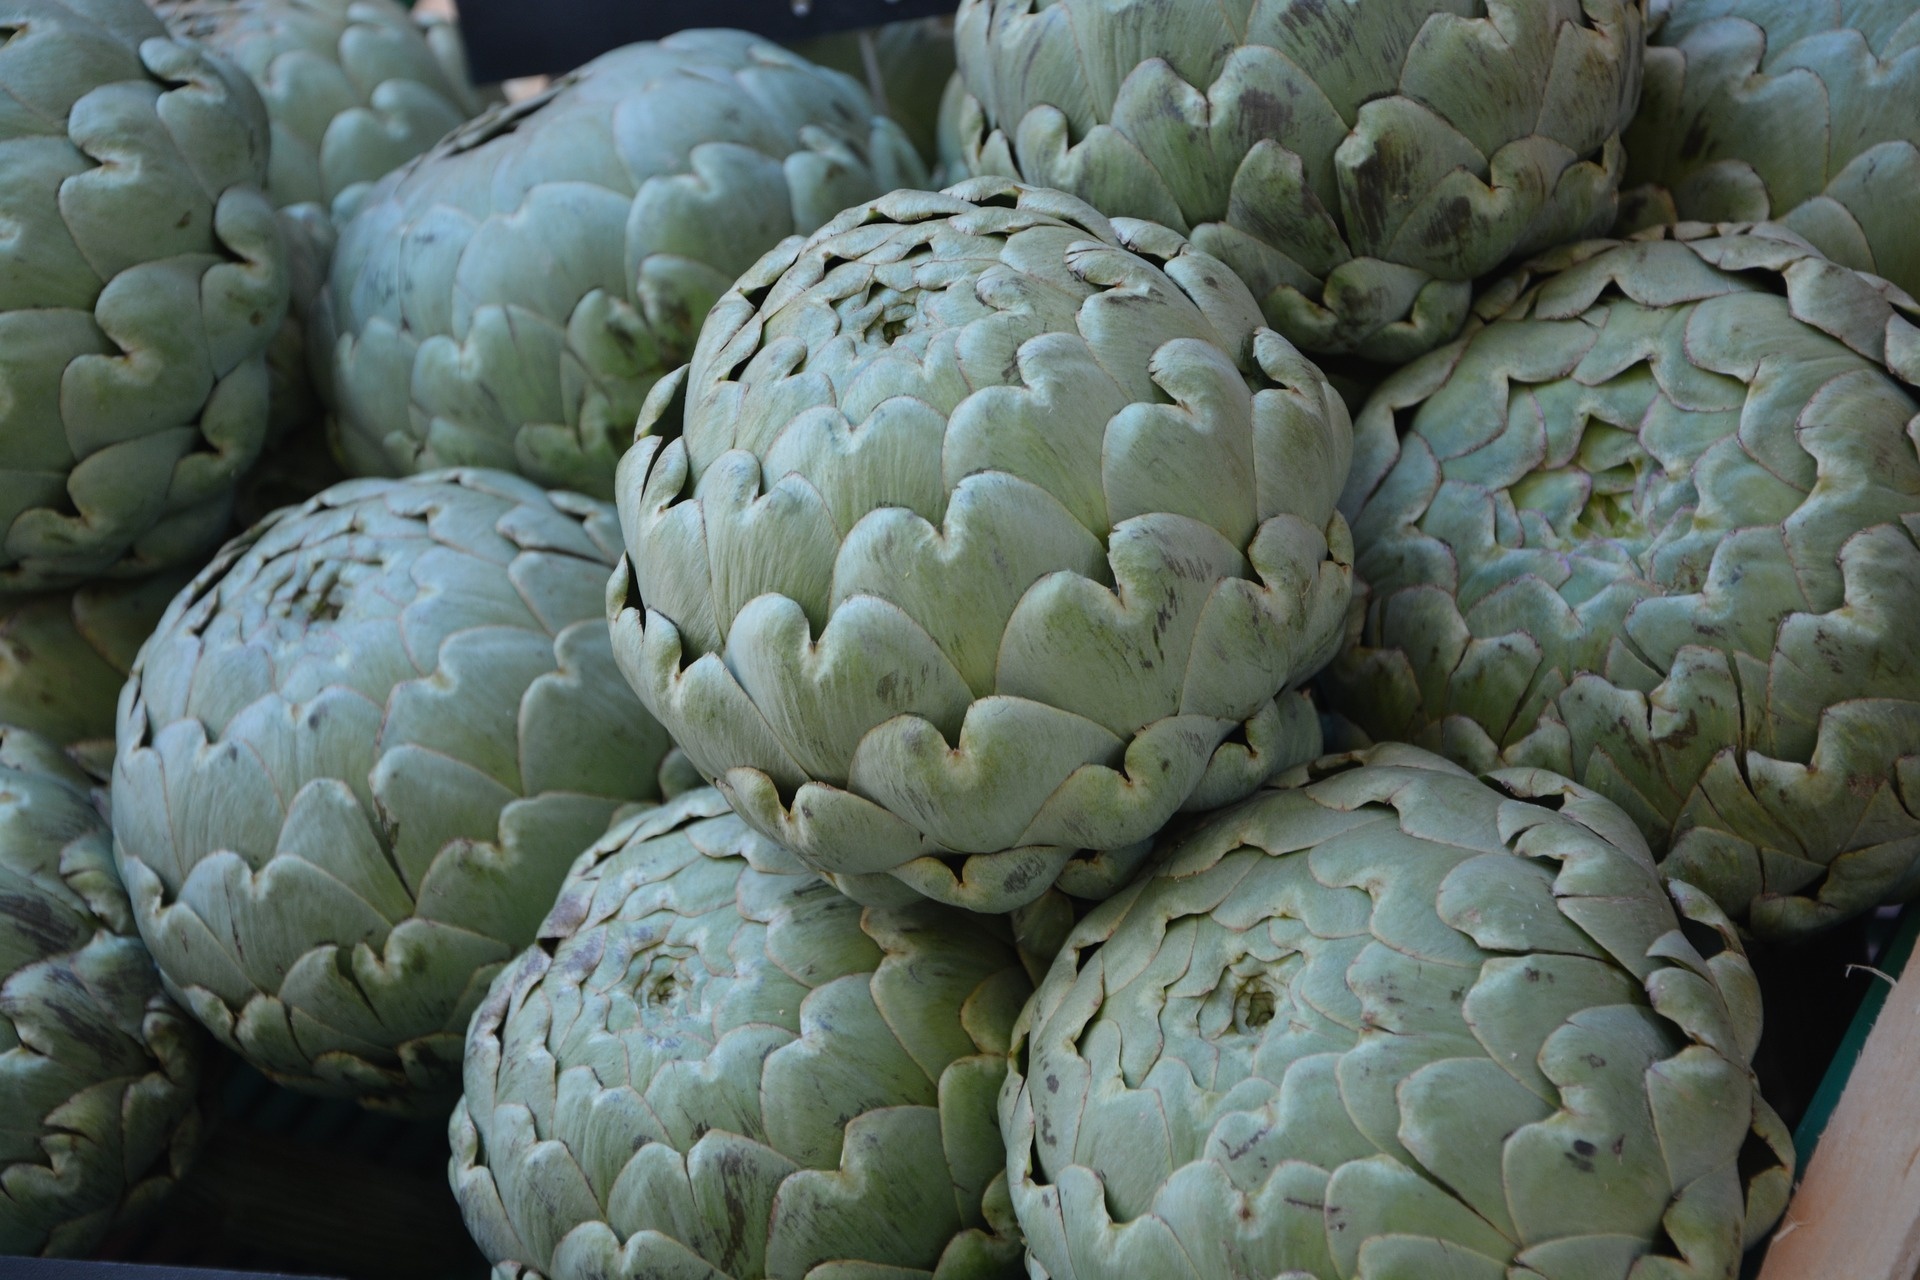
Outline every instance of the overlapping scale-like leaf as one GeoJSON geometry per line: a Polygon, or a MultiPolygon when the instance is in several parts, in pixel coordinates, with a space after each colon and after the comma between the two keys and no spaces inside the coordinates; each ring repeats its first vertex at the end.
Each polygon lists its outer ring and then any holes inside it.
{"type": "Polygon", "coordinates": [[[722,1278],[899,1276],[1007,1280],[1021,1273],[1021,1249],[1006,1208],[1003,1159],[994,1109],[1015,1019],[1032,988],[1004,923],[924,902],[897,909],[860,908],[737,818],[717,791],[701,787],[614,827],[576,862],[535,945],[501,974],[471,1023],[465,1070],[466,1092],[451,1121],[454,1187],[475,1240],[499,1267],[565,1280],[621,1273],[722,1278]]]}
{"type": "Polygon", "coordinates": [[[1388,379],[1362,413],[1346,498],[1369,596],[1361,645],[1329,669],[1329,687],[1368,735],[1416,740],[1483,768],[1498,760],[1550,767],[1602,792],[1632,814],[1671,872],[1709,891],[1729,914],[1761,933],[1800,934],[1911,893],[1920,880],[1920,809],[1908,779],[1920,765],[1920,669],[1907,619],[1920,607],[1920,451],[1920,307],[1898,289],[1828,261],[1783,227],[1693,228],[1559,250],[1504,287],[1483,328],[1388,379]]]}
{"type": "Polygon", "coordinates": [[[997,912],[1034,900],[1061,876],[1095,897],[1114,891],[1142,843],[1184,805],[1215,807],[1318,749],[1312,714],[1295,690],[1338,643],[1348,591],[1348,533],[1334,506],[1351,450],[1347,413],[1319,371],[1273,331],[1231,271],[1163,226],[1108,220],[1070,195],[981,178],[941,194],[903,191],[849,210],[808,240],[793,239],[758,263],[714,309],[689,369],[658,384],[618,477],[628,567],[608,587],[617,658],[646,703],[750,822],[867,902],[924,895],[997,912]]]}
{"type": "Polygon", "coordinates": [[[965,0],[955,36],[965,97],[950,113],[961,157],[973,173],[1004,174],[1073,192],[1110,214],[1149,218],[1176,228],[1244,277],[1274,328],[1309,351],[1402,363],[1453,337],[1466,318],[1471,282],[1511,257],[1601,232],[1612,222],[1624,159],[1619,137],[1639,100],[1646,7],[1640,0],[1554,0],[1544,3],[1372,0],[1333,4],[1254,0],[1224,5],[1179,5],[1147,0],[965,0]]]}
{"type": "Polygon", "coordinates": [[[1653,1275],[1675,1279],[1724,1275],[1785,1208],[1794,1154],[1785,1128],[1757,1092],[1749,1062],[1760,1031],[1755,985],[1732,924],[1700,893],[1677,883],[1670,903],[1646,847],[1628,817],[1596,794],[1542,770],[1510,769],[1479,779],[1418,748],[1394,745],[1321,760],[1170,842],[1161,867],[1076,925],[1016,1031],[1012,1073],[1000,1099],[1011,1198],[1031,1252],[1030,1272],[1056,1280],[1106,1280],[1147,1275],[1175,1280],[1331,1280],[1353,1276],[1653,1275]]]}
{"type": "Polygon", "coordinates": [[[445,1106],[456,1079],[464,1026],[493,973],[532,937],[571,859],[603,832],[620,805],[656,795],[655,772],[670,744],[619,678],[600,608],[617,533],[611,508],[573,494],[550,494],[506,473],[451,472],[399,481],[351,480],[274,517],[228,547],[175,601],[135,669],[121,712],[114,806],[118,859],[166,984],[225,1043],[283,1083],[396,1108],[445,1106]]]}
{"type": "Polygon", "coordinates": [[[64,755],[57,743],[25,729],[0,729],[0,1254],[87,1257],[110,1232],[133,1226],[161,1204],[197,1152],[199,1129],[197,1094],[203,1041],[199,1030],[163,992],[113,865],[111,835],[91,777],[64,755]]]}
{"type": "Polygon", "coordinates": [[[356,474],[403,474],[451,465],[492,466],[602,497],[610,495],[615,462],[650,387],[691,352],[705,314],[737,275],[785,236],[811,231],[842,208],[890,189],[922,185],[926,173],[911,145],[854,81],[742,32],[706,30],[615,50],[571,74],[534,99],[488,112],[355,201],[356,217],[343,229],[313,338],[330,360],[334,440],[356,474]]]}

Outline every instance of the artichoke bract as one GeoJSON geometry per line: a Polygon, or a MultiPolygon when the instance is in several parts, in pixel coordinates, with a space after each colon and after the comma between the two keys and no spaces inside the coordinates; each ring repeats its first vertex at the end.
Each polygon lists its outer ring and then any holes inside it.
{"type": "Polygon", "coordinates": [[[463,1096],[450,1124],[452,1181],[472,1233],[500,1275],[537,1275],[559,1280],[636,1276],[721,1280],[862,1280],[866,1277],[1013,1280],[1022,1275],[995,1112],[1012,1026],[1031,990],[1005,922],[923,902],[898,909],[860,908],[741,823],[716,791],[703,787],[616,827],[576,863],[537,944],[501,975],[471,1024],[463,1096]]]}
{"type": "Polygon", "coordinates": [[[1910,292],[1920,293],[1920,238],[1913,233],[1913,206],[1920,189],[1920,3],[1910,0],[1845,3],[1841,0],[1675,0],[1648,47],[1643,105],[1627,134],[1625,218],[1632,225],[1665,221],[1780,221],[1841,264],[1883,276],[1910,292]]]}
{"type": "Polygon", "coordinates": [[[925,169],[898,126],[880,116],[859,84],[743,32],[692,31],[606,53],[532,99],[486,113],[368,192],[339,240],[312,337],[328,372],[336,448],[356,474],[403,474],[456,464],[515,470],[544,484],[606,497],[637,413],[654,381],[687,358],[708,308],[755,259],[791,233],[810,231],[847,206],[896,187],[921,185],[925,169]]]}
{"type": "Polygon", "coordinates": [[[956,25],[957,59],[971,99],[960,124],[968,167],[1074,192],[1108,214],[1148,218],[1177,229],[1243,275],[1273,327],[1307,351],[1400,363],[1453,338],[1468,314],[1471,283],[1511,258],[1605,230],[1613,222],[1624,159],[1620,136],[1639,100],[1647,8],[1643,0],[1243,0],[1228,4],[1168,3],[1163,0],[963,0],[956,25]]]}
{"type": "Polygon", "coordinates": [[[126,894],[114,870],[109,824],[92,797],[93,783],[52,741],[18,728],[0,728],[0,1255],[86,1256],[110,1230],[134,1224],[159,1205],[192,1161],[200,1128],[196,1097],[203,1039],[199,1028],[167,998],[135,928],[126,894]]]}
{"type": "Polygon", "coordinates": [[[267,423],[266,349],[288,306],[287,252],[271,206],[260,189],[268,173],[268,125],[258,96],[240,72],[196,47],[173,41],[141,0],[11,0],[0,6],[0,75],[12,104],[0,117],[0,197],[9,229],[0,252],[0,591],[43,590],[102,576],[137,576],[195,560],[211,549],[225,530],[235,484],[260,453],[267,423]]]}
{"type": "Polygon", "coordinates": [[[1296,686],[1334,655],[1351,590],[1350,537],[1334,505],[1351,449],[1348,413],[1319,370],[1261,322],[1256,304],[1234,274],[1163,226],[1109,221],[1075,197],[985,178],[938,193],[894,192],[770,253],[714,308],[690,367],[657,386],[618,474],[627,556],[607,587],[617,660],[647,705],[747,820],[862,901],[888,905],[918,894],[983,911],[1010,911],[1058,886],[1081,897],[1102,897],[1119,887],[1176,810],[1223,805],[1319,750],[1318,719],[1296,686]]]}
{"type": "Polygon", "coordinates": [[[191,574],[175,571],[140,580],[100,582],[74,590],[0,599],[0,724],[32,730],[74,750],[104,775],[111,770],[117,704],[122,687],[142,645],[191,574]]]}
{"type": "Polygon", "coordinates": [[[470,471],[343,483],[237,538],[176,600],[143,651],[120,703],[113,797],[115,852],[141,928],[170,991],[227,1045],[281,1084],[397,1110],[444,1108],[457,1090],[463,1028],[494,974],[531,940],[569,866],[624,803],[650,798],[668,740],[620,681],[599,607],[618,532],[610,507],[500,473],[470,471]]]}
{"type": "Polygon", "coordinates": [[[1361,413],[1346,496],[1367,595],[1359,643],[1327,672],[1328,699],[1372,738],[1417,741],[1482,769],[1498,761],[1551,768],[1597,790],[1633,814],[1669,872],[1711,893],[1730,915],[1764,936],[1800,935],[1920,889],[1920,371],[1920,308],[1890,285],[1829,262],[1785,229],[1691,226],[1625,243],[1589,242],[1550,254],[1485,299],[1493,323],[1387,379],[1361,413]]]}
{"type": "Polygon", "coordinates": [[[1789,1133],[1758,1092],[1749,1063],[1761,1030],[1760,992],[1731,922],[1700,892],[1676,882],[1670,904],[1645,843],[1618,808],[1544,770],[1509,770],[1479,779],[1426,752],[1396,744],[1322,761],[1173,841],[1156,873],[1096,909],[1077,927],[1016,1028],[1012,1071],[1000,1101],[1011,1196],[1039,1275],[1056,1280],[1340,1280],[1619,1277],[1654,1280],[1729,1276],[1786,1205],[1794,1154],[1789,1133]]]}

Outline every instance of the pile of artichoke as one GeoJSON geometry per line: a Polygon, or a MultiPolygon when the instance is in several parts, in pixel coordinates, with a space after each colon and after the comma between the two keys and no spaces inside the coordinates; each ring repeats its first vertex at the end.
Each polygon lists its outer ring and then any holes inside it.
{"type": "Polygon", "coordinates": [[[1757,1055],[1766,998],[1748,944],[1780,952],[1920,893],[1920,288],[1920,3],[1763,0],[961,0],[956,15],[785,48],[744,31],[692,30],[610,51],[513,102],[470,81],[457,27],[380,0],[0,0],[0,186],[13,230],[0,249],[0,717],[0,1252],[86,1255],[162,1213],[208,1130],[207,1081],[241,1061],[286,1089],[444,1126],[452,1197],[495,1275],[530,1280],[1459,1280],[1732,1277],[1786,1209],[1796,1152],[1757,1055]]]}

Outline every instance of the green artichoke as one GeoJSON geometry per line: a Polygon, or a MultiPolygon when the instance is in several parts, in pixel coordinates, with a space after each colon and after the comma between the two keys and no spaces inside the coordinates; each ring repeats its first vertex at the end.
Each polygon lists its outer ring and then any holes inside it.
{"type": "Polygon", "coordinates": [[[141,0],[7,0],[0,4],[0,74],[9,107],[0,114],[0,203],[7,232],[0,246],[0,435],[7,441],[0,476],[0,591],[45,590],[100,576],[137,576],[197,560],[225,529],[235,483],[259,454],[266,427],[267,378],[264,352],[288,305],[287,254],[272,208],[259,189],[267,173],[268,131],[262,104],[241,73],[195,47],[173,41],[141,0]]]}
{"type": "Polygon", "coordinates": [[[1181,231],[1248,281],[1272,326],[1307,351],[1402,363],[1452,338],[1467,316],[1472,282],[1511,258],[1604,230],[1614,219],[1624,158],[1619,137],[1639,102],[1646,0],[1234,0],[1230,3],[1169,3],[1165,0],[963,0],[957,22],[958,63],[973,100],[960,126],[971,171],[1006,174],[1076,193],[1109,214],[1150,218],[1181,231]]]}
{"type": "Polygon", "coordinates": [[[111,768],[116,710],[120,692],[140,648],[189,576],[181,571],[129,582],[101,582],[72,591],[0,599],[0,724],[25,728],[76,750],[90,765],[98,764],[103,777],[111,768]]]}
{"type": "Polygon", "coordinates": [[[892,23],[813,39],[795,46],[795,51],[815,62],[854,77],[866,84],[877,107],[899,124],[929,167],[938,162],[937,128],[943,96],[956,67],[952,19],[946,16],[892,23]]]}
{"type": "Polygon", "coordinates": [[[450,1124],[452,1181],[473,1235],[501,1274],[583,1280],[614,1276],[683,1280],[1009,1280],[1021,1274],[995,1112],[1012,1026],[1031,989],[1004,923],[924,902],[897,909],[861,908],[810,875],[788,853],[747,829],[713,789],[696,790],[617,827],[578,860],[536,944],[498,978],[469,1029],[465,1095],[450,1124]]]}
{"type": "Polygon", "coordinates": [[[848,204],[925,179],[922,165],[896,124],[877,116],[860,85],[741,32],[694,31],[608,53],[526,102],[487,113],[369,192],[341,236],[312,336],[323,360],[329,358],[336,450],[357,474],[401,474],[455,464],[508,468],[548,485],[610,497],[615,466],[650,386],[689,355],[706,310],[757,257],[794,231],[811,231],[848,204]]]}
{"type": "Polygon", "coordinates": [[[1351,451],[1348,413],[1318,370],[1272,330],[1234,273],[1162,226],[1108,220],[1074,197],[989,177],[938,194],[896,191],[766,255],[713,310],[690,367],[655,388],[618,479],[627,558],[607,589],[617,659],[646,704],[748,821],[861,901],[885,906],[921,895],[982,911],[1009,911],[1058,886],[1083,898],[1113,893],[1177,809],[1224,805],[1319,749],[1318,719],[1297,686],[1334,655],[1351,590],[1350,538],[1334,506],[1351,451]]]}
{"type": "Polygon", "coordinates": [[[142,653],[120,705],[113,803],[116,852],[137,919],[170,991],[228,1046],[280,1083],[398,1110],[445,1108],[456,1090],[464,1026],[495,972],[530,942],[573,858],[599,836],[622,803],[651,797],[668,741],[620,681],[599,606],[618,533],[611,508],[573,494],[547,494],[513,475],[471,471],[342,484],[237,538],[174,603],[142,653]]]}
{"type": "Polygon", "coordinates": [[[92,796],[92,779],[63,755],[56,743],[20,728],[0,728],[0,1254],[86,1255],[110,1230],[136,1222],[164,1199],[195,1154],[199,1124],[196,1098],[202,1043],[198,1028],[164,996],[149,955],[135,933],[126,893],[114,871],[109,825],[92,796]]]}
{"type": "Polygon", "coordinates": [[[1000,1099],[1011,1196],[1039,1276],[1059,1280],[1527,1280],[1716,1280],[1737,1275],[1741,1253],[1779,1217],[1791,1186],[1791,1137],[1758,1092],[1749,1063],[1761,1030],[1760,993],[1731,923],[1700,892],[1675,882],[1671,905],[1637,829],[1614,805],[1543,770],[1506,770],[1481,780],[1419,749],[1396,745],[1325,760],[1172,842],[1157,873],[1095,909],[1076,929],[1015,1030],[1012,1071],[1000,1099]]]}
{"type": "Polygon", "coordinates": [[[1913,206],[1920,193],[1920,2],[1906,0],[1674,0],[1648,51],[1643,106],[1626,135],[1628,189],[1623,195],[1627,226],[1676,221],[1781,221],[1836,262],[1880,275],[1920,295],[1920,239],[1913,230],[1913,206]]]}
{"type": "Polygon", "coordinates": [[[272,139],[267,193],[277,207],[313,204],[328,212],[430,147],[481,109],[457,37],[435,41],[393,0],[151,0],[176,35],[201,42],[238,65],[259,89],[270,116],[272,139]]]}
{"type": "Polygon", "coordinates": [[[1417,741],[1481,769],[1499,762],[1551,768],[1603,793],[1634,816],[1671,873],[1711,893],[1728,913],[1765,936],[1799,935],[1920,889],[1920,435],[1920,307],[1892,286],[1827,261],[1785,229],[1685,226],[1632,241],[1577,244],[1548,256],[1485,300],[1492,322],[1385,381],[1361,414],[1346,496],[1367,596],[1359,645],[1327,673],[1328,700],[1374,738],[1417,741]]]}
{"type": "Polygon", "coordinates": [[[281,223],[295,255],[290,313],[270,352],[275,429],[281,434],[312,428],[321,412],[308,368],[307,319],[324,281],[335,234],[330,216],[347,214],[369,185],[427,149],[480,110],[457,33],[443,23],[424,30],[393,0],[149,0],[178,37],[198,41],[239,66],[258,89],[267,107],[272,137],[267,193],[275,205],[290,212],[281,223]]]}

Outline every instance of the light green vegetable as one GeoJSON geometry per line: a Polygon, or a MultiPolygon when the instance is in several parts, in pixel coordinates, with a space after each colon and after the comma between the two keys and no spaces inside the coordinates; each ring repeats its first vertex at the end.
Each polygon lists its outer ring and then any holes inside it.
{"type": "Polygon", "coordinates": [[[1914,203],[1920,196],[1920,3],[1908,0],[1666,0],[1668,12],[1647,53],[1644,104],[1625,137],[1628,157],[1625,221],[1631,226],[1690,219],[1713,222],[1777,219],[1836,262],[1884,276],[1910,292],[1920,292],[1920,237],[1914,234],[1914,203]]]}
{"type": "Polygon", "coordinates": [[[1334,508],[1351,448],[1348,414],[1317,368],[1261,323],[1256,303],[1228,268],[1161,226],[1109,221],[1073,196],[982,178],[941,193],[893,192],[768,255],[714,308],[690,368],[657,386],[618,477],[627,560],[607,594],[618,660],[642,699],[747,821],[862,901],[886,905],[921,895],[982,911],[1011,911],[1050,888],[1097,899],[1118,889],[1176,810],[1224,805],[1319,749],[1318,719],[1296,686],[1333,656],[1350,594],[1349,533],[1334,508]]]}
{"type": "Polygon", "coordinates": [[[469,79],[457,31],[443,21],[424,26],[391,0],[149,0],[177,37],[199,42],[234,63],[251,79],[264,100],[272,130],[267,195],[285,213],[281,224],[296,254],[291,311],[270,352],[273,414],[277,433],[316,430],[320,411],[308,367],[307,319],[324,280],[335,234],[329,218],[348,215],[368,185],[425,151],[482,108],[469,79]]]}
{"type": "Polygon", "coordinates": [[[1483,769],[1499,761],[1553,768],[1602,793],[1632,814],[1671,873],[1711,893],[1730,915],[1764,936],[1801,935],[1920,889],[1920,496],[1920,307],[1896,289],[1826,261],[1785,229],[1690,226],[1625,243],[1593,242],[1556,251],[1485,299],[1490,324],[1392,376],[1368,403],[1356,426],[1356,459],[1342,507],[1353,521],[1360,573],[1369,587],[1359,645],[1327,673],[1329,700],[1374,738],[1418,741],[1483,769]]]}
{"type": "Polygon", "coordinates": [[[1275,329],[1310,353],[1349,354],[1399,364],[1452,338],[1467,316],[1472,282],[1512,258],[1603,231],[1613,222],[1624,159],[1620,137],[1640,98],[1645,0],[1234,0],[1173,4],[1163,0],[963,0],[955,29],[959,64],[973,101],[960,124],[968,166],[1074,192],[1111,216],[1147,217],[1176,229],[1243,275],[1275,329]]]}
{"type": "Polygon", "coordinates": [[[174,41],[140,0],[15,0],[1,18],[0,75],[8,105],[0,114],[0,205],[7,230],[0,247],[0,592],[46,590],[101,576],[134,577],[200,559],[225,531],[235,484],[259,455],[267,424],[266,347],[287,310],[287,250],[261,186],[267,176],[268,122],[257,95],[238,70],[195,47],[174,41]]]}
{"type": "Polygon", "coordinates": [[[925,903],[897,909],[863,909],[806,872],[789,854],[746,828],[713,789],[695,790],[617,827],[578,860],[535,945],[498,978],[469,1031],[465,1095],[450,1124],[453,1183],[471,1231],[499,1274],[581,1280],[612,1276],[747,1280],[1015,1280],[1022,1253],[1010,1219],[995,1109],[1012,1025],[1031,989],[1004,922],[925,903]]]}
{"type": "Polygon", "coordinates": [[[1075,929],[1015,1031],[1013,1071],[1000,1098],[1011,1195],[1039,1277],[1058,1280],[1570,1280],[1581,1277],[1681,1280],[1738,1275],[1741,1253],[1779,1218],[1792,1184],[1792,1139],[1758,1091],[1749,1063],[1761,1031],[1760,993],[1733,926],[1699,891],[1675,882],[1672,903],[1631,820],[1597,795],[1541,770],[1507,770],[1480,780],[1421,750],[1394,745],[1322,761],[1173,841],[1155,874],[1097,908],[1075,929]]]}
{"type": "Polygon", "coordinates": [[[260,90],[273,131],[267,192],[277,207],[314,203],[326,212],[421,153],[480,110],[481,104],[469,80],[456,32],[433,38],[392,0],[152,0],[175,35],[200,42],[239,66],[260,90]]]}
{"type": "Polygon", "coordinates": [[[163,993],[151,959],[135,933],[127,897],[115,873],[108,822],[91,794],[94,782],[49,740],[19,728],[0,728],[0,1255],[86,1256],[113,1230],[135,1225],[162,1202],[192,1160],[200,1131],[196,1097],[203,1042],[199,1030],[163,993]]]}
{"type": "Polygon", "coordinates": [[[175,602],[142,653],[120,707],[113,804],[116,852],[140,926],[170,991],[226,1044],[282,1084],[392,1109],[426,1111],[452,1102],[466,1023],[494,973],[531,940],[573,858],[596,839],[622,804],[656,795],[655,771],[670,745],[616,672],[599,606],[617,535],[612,509],[574,494],[547,494],[514,476],[468,470],[393,481],[349,481],[276,515],[228,546],[175,602]]]}
{"type": "Polygon", "coordinates": [[[342,234],[311,339],[329,365],[336,451],[359,474],[405,474],[454,464],[515,470],[543,484],[609,497],[615,466],[650,386],[688,356],[707,310],[739,273],[788,234],[810,231],[843,208],[893,188],[923,184],[924,168],[898,126],[879,116],[860,85],[743,32],[690,31],[605,54],[528,101],[488,112],[368,192],[342,234]]]}

